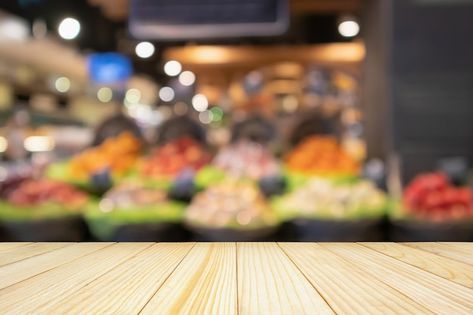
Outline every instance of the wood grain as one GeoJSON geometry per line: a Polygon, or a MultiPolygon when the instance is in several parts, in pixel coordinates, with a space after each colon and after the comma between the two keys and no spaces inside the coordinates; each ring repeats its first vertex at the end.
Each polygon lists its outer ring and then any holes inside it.
{"type": "Polygon", "coordinates": [[[6,243],[0,242],[0,252],[4,252],[3,251],[22,246],[25,246],[30,244],[32,243],[26,242],[12,242],[6,243]]]}
{"type": "Polygon", "coordinates": [[[218,314],[428,314],[473,314],[473,265],[469,263],[473,252],[473,243],[358,243],[157,243],[6,243],[0,246],[0,314],[218,314]]]}
{"type": "Polygon", "coordinates": [[[140,311],[159,288],[192,247],[193,243],[184,243],[182,244],[157,244],[141,252],[77,291],[54,301],[37,310],[41,312],[60,314],[136,314],[140,311]]]}
{"type": "Polygon", "coordinates": [[[232,243],[200,243],[193,248],[172,274],[151,299],[143,310],[142,314],[237,314],[236,257],[236,245],[232,243]]]}
{"type": "Polygon", "coordinates": [[[1,253],[0,258],[0,266],[2,266],[31,257],[52,251],[60,248],[65,247],[70,245],[70,243],[34,243],[24,246],[14,247],[6,250],[1,253]]]}
{"type": "Polygon", "coordinates": [[[473,290],[447,280],[438,276],[411,266],[405,263],[380,253],[357,244],[320,244],[325,248],[350,261],[360,267],[367,273],[375,277],[409,297],[413,299],[418,303],[435,313],[448,314],[471,314],[473,311],[473,290]]]}
{"type": "Polygon", "coordinates": [[[460,249],[464,252],[466,251],[469,254],[473,255],[473,243],[471,242],[458,242],[454,243],[446,242],[441,242],[438,244],[443,244],[448,246],[460,249]]]}
{"type": "Polygon", "coordinates": [[[268,243],[238,243],[238,292],[239,308],[240,314],[333,314],[332,310],[310,283],[305,278],[302,274],[276,244],[268,243]]]}
{"type": "Polygon", "coordinates": [[[420,249],[426,251],[462,262],[473,265],[473,257],[472,248],[468,249],[463,246],[463,248],[456,245],[456,246],[449,243],[404,243],[405,245],[420,249]]]}
{"type": "Polygon", "coordinates": [[[280,246],[301,270],[312,284],[316,288],[337,314],[356,314],[415,313],[430,313],[428,310],[386,284],[365,272],[360,268],[349,261],[343,259],[317,244],[297,244],[281,243],[280,246]]]}
{"type": "Polygon", "coordinates": [[[48,271],[56,267],[74,260],[85,255],[110,245],[106,243],[81,243],[77,244],[74,244],[38,255],[10,264],[0,267],[0,289],[2,289],[44,272],[48,271]]]}
{"type": "Polygon", "coordinates": [[[42,314],[38,309],[87,285],[94,280],[145,249],[152,245],[148,243],[142,243],[140,244],[116,244],[109,246],[54,269],[46,273],[43,273],[16,284],[0,290],[0,309],[3,314],[23,314],[27,313],[42,314]]]}
{"type": "Polygon", "coordinates": [[[441,277],[473,289],[473,266],[465,263],[460,262],[431,253],[407,246],[394,243],[363,243],[362,245],[402,261],[426,271],[428,271],[441,277]]]}

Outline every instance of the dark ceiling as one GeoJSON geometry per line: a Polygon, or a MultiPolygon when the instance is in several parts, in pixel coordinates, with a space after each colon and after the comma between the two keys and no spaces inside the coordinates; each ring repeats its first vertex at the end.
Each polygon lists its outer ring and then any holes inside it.
{"type": "MultiPolygon", "coordinates": [[[[153,77],[161,77],[160,68],[162,50],[168,46],[179,46],[189,44],[184,41],[160,43],[154,42],[157,48],[158,53],[151,58],[145,60],[137,58],[134,54],[134,47],[137,42],[128,34],[126,21],[116,21],[105,17],[99,7],[90,5],[86,0],[67,1],[63,0],[1,0],[0,8],[27,19],[31,23],[38,19],[45,21],[49,32],[56,33],[57,26],[64,17],[71,16],[81,21],[81,32],[78,38],[71,44],[76,45],[84,52],[95,51],[118,51],[132,57],[136,72],[145,73],[153,77]]],[[[303,44],[347,41],[337,33],[336,29],[338,13],[334,12],[311,12],[307,13],[301,12],[291,17],[291,24],[289,30],[283,35],[275,37],[257,38],[243,38],[219,40],[200,40],[192,43],[206,44],[261,45],[284,44],[303,44]]]]}

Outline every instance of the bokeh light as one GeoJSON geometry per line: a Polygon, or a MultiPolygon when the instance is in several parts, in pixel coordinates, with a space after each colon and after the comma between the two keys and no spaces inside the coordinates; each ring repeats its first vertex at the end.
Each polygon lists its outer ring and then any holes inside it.
{"type": "Polygon", "coordinates": [[[76,38],[79,35],[81,28],[80,22],[74,18],[68,17],[61,21],[58,28],[58,32],[60,36],[64,39],[69,40],[76,38]]]}

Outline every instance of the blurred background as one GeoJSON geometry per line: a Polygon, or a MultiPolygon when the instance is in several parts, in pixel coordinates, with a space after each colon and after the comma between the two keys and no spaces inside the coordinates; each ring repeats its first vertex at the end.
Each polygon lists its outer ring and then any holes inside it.
{"type": "Polygon", "coordinates": [[[415,0],[5,0],[0,3],[0,241],[81,241],[85,240],[146,241],[261,241],[268,240],[301,241],[473,241],[473,59],[473,43],[468,39],[473,30],[473,1],[415,0]]]}

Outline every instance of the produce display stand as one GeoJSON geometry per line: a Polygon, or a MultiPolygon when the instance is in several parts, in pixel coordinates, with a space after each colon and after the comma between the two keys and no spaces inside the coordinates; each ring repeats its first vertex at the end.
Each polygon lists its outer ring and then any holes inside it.
{"type": "Polygon", "coordinates": [[[181,226],[181,205],[177,204],[171,204],[160,210],[167,211],[167,216],[157,208],[143,209],[134,211],[132,210],[122,210],[115,213],[103,213],[94,207],[89,210],[85,215],[87,223],[93,237],[101,241],[155,242],[170,242],[185,241],[189,240],[188,232],[181,226]]]}
{"type": "Polygon", "coordinates": [[[72,216],[43,219],[38,219],[15,221],[5,221],[2,223],[6,240],[10,241],[23,242],[33,241],[36,242],[76,242],[88,240],[90,236],[86,225],[82,217],[77,215],[72,216]]]}
{"type": "Polygon", "coordinates": [[[406,220],[398,219],[396,220],[392,220],[389,225],[389,238],[391,241],[404,242],[402,241],[423,242],[441,241],[452,242],[473,242],[473,220],[469,220],[440,222],[413,220],[406,220]]]}
{"type": "Polygon", "coordinates": [[[8,241],[6,237],[5,232],[3,227],[3,223],[1,221],[0,224],[0,242],[3,242],[8,241]]]}
{"type": "Polygon", "coordinates": [[[404,189],[403,198],[399,203],[397,207],[393,207],[389,214],[391,222],[389,229],[390,239],[394,241],[451,241],[455,242],[462,241],[473,241],[473,190],[467,186],[458,186],[454,184],[452,179],[444,172],[419,173],[404,189]]]}
{"type": "Polygon", "coordinates": [[[217,242],[255,242],[270,241],[274,240],[277,234],[279,226],[272,226],[261,228],[248,230],[227,228],[209,228],[190,226],[186,226],[192,232],[194,241],[217,242]]]}
{"type": "Polygon", "coordinates": [[[17,179],[5,186],[10,192],[3,197],[0,206],[0,237],[9,241],[81,241],[86,240],[144,242],[176,242],[187,241],[224,242],[291,241],[316,242],[409,241],[473,241],[473,223],[471,216],[473,205],[473,192],[472,188],[455,186],[445,173],[435,172],[418,174],[405,188],[402,197],[394,199],[372,181],[360,175],[361,162],[350,156],[336,137],[312,135],[301,133],[306,138],[289,151],[284,160],[278,160],[265,145],[239,141],[221,149],[213,158],[199,142],[188,137],[175,138],[178,128],[169,134],[166,139],[173,139],[144,156],[134,151],[137,140],[123,134],[96,148],[91,148],[67,162],[59,162],[49,167],[45,178],[23,178],[16,190],[11,188],[17,179]],[[95,153],[116,162],[118,153],[109,153],[111,147],[119,147],[122,143],[130,150],[124,173],[112,180],[110,170],[95,172],[89,181],[72,180],[68,175],[68,168],[74,165],[88,174],[95,153]],[[71,195],[82,204],[70,210],[71,195]]]}
{"type": "Polygon", "coordinates": [[[155,241],[178,242],[186,241],[190,239],[189,233],[180,223],[163,222],[158,224],[154,223],[130,224],[123,224],[117,228],[112,238],[113,241],[122,242],[151,242],[155,241]]]}
{"type": "Polygon", "coordinates": [[[0,311],[6,314],[272,314],[382,314],[471,314],[473,307],[473,244],[466,243],[134,243],[1,243],[0,248],[0,311]]]}
{"type": "Polygon", "coordinates": [[[12,241],[23,242],[27,241],[38,242],[76,242],[90,240],[90,235],[83,217],[83,211],[88,201],[88,196],[80,191],[67,184],[43,180],[26,180],[10,194],[11,200],[5,201],[0,199],[0,225],[3,230],[4,236],[8,241],[12,241]]]}
{"type": "Polygon", "coordinates": [[[385,226],[385,222],[383,218],[375,219],[345,220],[316,219],[295,219],[289,222],[292,226],[292,233],[297,241],[310,242],[344,242],[381,241],[385,240],[384,230],[385,226]]]}

